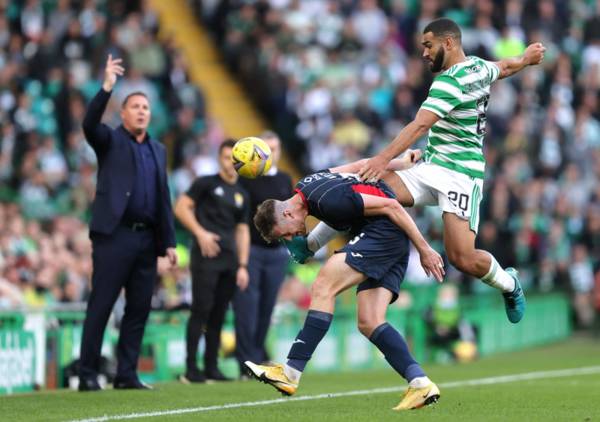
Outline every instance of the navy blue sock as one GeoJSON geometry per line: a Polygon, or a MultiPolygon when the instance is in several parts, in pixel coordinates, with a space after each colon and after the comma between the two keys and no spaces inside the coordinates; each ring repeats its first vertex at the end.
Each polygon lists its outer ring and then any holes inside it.
{"type": "Polygon", "coordinates": [[[402,376],[409,382],[415,378],[425,376],[425,372],[410,354],[408,347],[403,337],[399,332],[386,322],[376,328],[371,335],[369,339],[384,355],[389,364],[402,376]]]}
{"type": "Polygon", "coordinates": [[[331,324],[334,315],[326,312],[313,310],[309,310],[303,327],[297,336],[289,352],[288,357],[287,365],[300,371],[304,370],[314,351],[327,332],[331,324]]]}

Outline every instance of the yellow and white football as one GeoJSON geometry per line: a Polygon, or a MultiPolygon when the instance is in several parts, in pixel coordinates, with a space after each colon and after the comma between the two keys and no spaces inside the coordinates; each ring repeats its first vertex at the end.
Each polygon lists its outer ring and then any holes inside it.
{"type": "Polygon", "coordinates": [[[246,137],[237,141],[232,150],[232,158],[235,169],[240,176],[252,179],[263,175],[270,169],[272,162],[271,150],[267,144],[262,139],[255,137],[246,137]]]}

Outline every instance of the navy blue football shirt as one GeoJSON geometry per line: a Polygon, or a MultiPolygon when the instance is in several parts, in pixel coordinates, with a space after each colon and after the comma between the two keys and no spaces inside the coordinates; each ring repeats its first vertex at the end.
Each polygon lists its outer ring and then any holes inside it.
{"type": "Polygon", "coordinates": [[[332,173],[326,170],[307,175],[296,184],[295,190],[303,199],[308,209],[308,213],[322,221],[338,231],[357,231],[370,221],[381,217],[364,217],[364,205],[360,193],[384,197],[395,198],[393,191],[382,181],[375,183],[366,183],[359,180],[357,175],[348,173],[332,173]]]}

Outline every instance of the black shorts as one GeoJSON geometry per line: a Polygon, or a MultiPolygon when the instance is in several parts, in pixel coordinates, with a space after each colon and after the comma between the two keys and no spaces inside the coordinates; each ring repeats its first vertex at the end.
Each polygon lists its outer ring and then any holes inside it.
{"type": "Polygon", "coordinates": [[[408,263],[409,255],[409,240],[405,233],[387,218],[378,218],[370,221],[362,229],[358,235],[351,240],[341,249],[335,252],[346,252],[345,262],[354,269],[368,277],[365,281],[357,285],[357,292],[364,290],[382,287],[392,292],[393,296],[391,303],[397,299],[401,283],[404,277],[408,263]]]}

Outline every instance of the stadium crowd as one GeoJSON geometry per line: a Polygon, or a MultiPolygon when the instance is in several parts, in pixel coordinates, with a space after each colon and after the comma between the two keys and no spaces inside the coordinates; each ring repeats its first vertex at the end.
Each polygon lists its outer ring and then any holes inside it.
{"type": "MultiPolygon", "coordinates": [[[[488,114],[486,145],[487,170],[479,242],[506,266],[514,265],[521,271],[527,287],[547,291],[559,288],[572,292],[580,324],[589,325],[600,308],[600,131],[600,2],[587,1],[397,0],[265,0],[195,1],[199,15],[211,27],[228,63],[272,122],[302,169],[319,169],[372,154],[392,139],[413,116],[427,94],[432,76],[420,58],[419,34],[426,23],[438,16],[449,16],[462,26],[465,51],[492,60],[521,53],[527,42],[542,41],[548,48],[544,65],[494,84],[488,114]]],[[[134,89],[148,93],[154,110],[150,132],[168,146],[173,197],[186,190],[195,175],[211,173],[216,169],[216,148],[225,136],[218,123],[206,116],[203,95],[188,79],[185,60],[170,41],[158,39],[158,19],[145,2],[0,0],[0,301],[0,306],[77,302],[86,297],[91,264],[86,222],[95,187],[95,157],[82,135],[81,122],[87,102],[98,89],[102,64],[108,53],[127,60],[128,69],[107,112],[109,124],[115,124],[120,99],[134,89]]],[[[172,308],[189,301],[188,273],[183,263],[181,270],[164,275],[154,306],[172,308]]],[[[441,219],[436,208],[411,210],[427,237],[441,246],[441,219]]],[[[408,280],[426,282],[417,265],[411,265],[408,280]]],[[[450,271],[448,279],[461,281],[461,275],[450,271]]],[[[293,299],[296,286],[283,289],[293,299]]],[[[297,296],[307,297],[301,288],[297,296]]]]}
{"type": "MultiPolygon", "coordinates": [[[[116,126],[121,100],[131,91],[144,91],[154,105],[150,131],[166,144],[175,183],[174,196],[186,188],[194,174],[185,170],[183,156],[191,165],[206,154],[213,155],[221,139],[209,143],[205,134],[216,132],[205,129],[205,107],[201,91],[189,81],[185,60],[170,42],[158,39],[158,19],[145,1],[117,2],[100,0],[16,1],[1,0],[0,5],[0,117],[2,135],[0,141],[0,308],[12,306],[46,306],[64,302],[81,302],[87,298],[91,269],[90,246],[87,224],[91,202],[95,194],[96,156],[85,140],[82,129],[82,120],[88,102],[100,87],[102,68],[108,54],[124,58],[129,71],[119,83],[106,115],[106,122],[112,126],[116,126]]],[[[173,300],[173,275],[180,283],[186,280],[186,272],[177,270],[169,275],[157,293],[156,307],[177,306],[182,299],[173,300]]],[[[176,293],[186,289],[175,286],[176,293]]]]}

